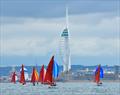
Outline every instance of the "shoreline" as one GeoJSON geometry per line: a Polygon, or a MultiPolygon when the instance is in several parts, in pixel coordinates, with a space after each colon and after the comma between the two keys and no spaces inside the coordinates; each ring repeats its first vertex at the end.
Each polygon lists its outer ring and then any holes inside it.
{"type": "MultiPolygon", "coordinates": [[[[95,82],[92,80],[70,80],[68,81],[63,81],[64,82],[95,82]]],[[[120,82],[120,80],[100,80],[103,82],[120,82]]],[[[61,81],[59,81],[59,82],[63,82],[61,81]]]]}

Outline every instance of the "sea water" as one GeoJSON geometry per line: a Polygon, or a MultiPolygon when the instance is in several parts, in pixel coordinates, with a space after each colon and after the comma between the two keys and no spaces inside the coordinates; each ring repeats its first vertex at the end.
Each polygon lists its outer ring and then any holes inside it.
{"type": "Polygon", "coordinates": [[[22,85],[18,83],[14,84],[10,83],[0,83],[0,95],[120,95],[120,83],[118,82],[104,82],[102,86],[98,86],[94,83],[90,82],[64,82],[66,83],[59,82],[56,87],[49,88],[49,86],[47,85],[37,84],[39,85],[34,86],[30,83],[25,84],[27,85],[22,85]]]}

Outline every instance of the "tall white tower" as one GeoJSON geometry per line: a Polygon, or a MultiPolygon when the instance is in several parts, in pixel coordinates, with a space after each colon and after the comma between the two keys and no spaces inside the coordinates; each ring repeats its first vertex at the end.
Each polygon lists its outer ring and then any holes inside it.
{"type": "Polygon", "coordinates": [[[71,60],[70,56],[70,52],[69,41],[70,37],[69,39],[70,34],[69,36],[68,20],[68,7],[66,7],[66,26],[61,35],[61,55],[63,66],[63,72],[69,72],[69,71],[71,68],[71,64],[70,60],[71,60]]]}

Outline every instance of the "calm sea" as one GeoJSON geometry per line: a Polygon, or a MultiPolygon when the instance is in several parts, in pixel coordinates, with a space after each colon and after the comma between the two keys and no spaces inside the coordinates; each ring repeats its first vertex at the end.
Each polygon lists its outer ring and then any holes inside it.
{"type": "Polygon", "coordinates": [[[52,88],[48,88],[48,86],[47,85],[43,85],[39,84],[35,86],[34,86],[30,83],[25,84],[27,85],[22,85],[18,83],[17,84],[7,83],[0,83],[0,95],[120,95],[120,83],[116,82],[106,82],[102,84],[104,85],[100,86],[95,86],[97,85],[91,82],[90,83],[88,82],[77,82],[63,83],[59,82],[58,84],[57,82],[57,86],[52,88]]]}

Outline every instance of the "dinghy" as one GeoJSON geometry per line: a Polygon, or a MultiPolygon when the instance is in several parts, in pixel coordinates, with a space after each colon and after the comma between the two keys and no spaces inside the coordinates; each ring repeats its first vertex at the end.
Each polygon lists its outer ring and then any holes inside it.
{"type": "Polygon", "coordinates": [[[97,69],[96,67],[95,76],[95,81],[97,84],[97,86],[101,86],[102,85],[102,81],[101,83],[100,78],[103,78],[103,70],[101,66],[102,65],[98,65],[97,69]]]}
{"type": "Polygon", "coordinates": [[[24,65],[22,63],[22,68],[20,72],[20,81],[19,82],[24,85],[25,84],[26,84],[24,72],[24,65]]]}
{"type": "Polygon", "coordinates": [[[40,81],[42,85],[44,82],[46,72],[46,68],[45,70],[44,65],[42,65],[39,76],[39,83],[40,81]]]}
{"type": "Polygon", "coordinates": [[[33,86],[35,86],[35,82],[38,82],[38,77],[39,79],[38,74],[38,73],[36,69],[34,68],[36,67],[33,67],[32,76],[31,77],[31,81],[33,84],[33,86]]]}
{"type": "Polygon", "coordinates": [[[54,57],[53,55],[48,65],[45,77],[44,82],[44,84],[47,84],[51,86],[56,86],[55,78],[57,75],[58,77],[58,73],[56,73],[59,71],[56,69],[59,69],[55,67],[59,67],[58,66],[56,62],[55,64],[54,57]],[[56,71],[57,71],[57,72],[56,72],[56,71]],[[55,77],[54,77],[54,76],[55,76],[55,77]]]}
{"type": "Polygon", "coordinates": [[[17,77],[15,72],[13,72],[12,75],[11,83],[12,81],[15,85],[16,81],[16,77],[17,77]]]}

